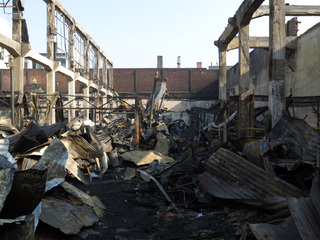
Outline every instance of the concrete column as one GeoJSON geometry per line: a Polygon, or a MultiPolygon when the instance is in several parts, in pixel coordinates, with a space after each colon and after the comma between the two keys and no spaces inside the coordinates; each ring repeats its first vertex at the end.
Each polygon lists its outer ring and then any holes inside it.
{"type": "MultiPolygon", "coordinates": [[[[226,59],[226,50],[220,49],[219,50],[219,101],[223,103],[227,101],[227,78],[226,59]]],[[[223,129],[222,137],[222,141],[225,143],[227,142],[227,126],[224,126],[223,129]]],[[[227,117],[225,113],[224,115],[225,119],[227,117]]]]}
{"type": "MultiPolygon", "coordinates": [[[[74,59],[74,52],[75,26],[71,21],[69,24],[69,35],[68,58],[67,56],[68,61],[67,68],[74,72],[75,72],[74,59]]],[[[68,118],[70,122],[75,116],[75,100],[74,102],[75,94],[75,79],[69,79],[68,84],[68,101],[70,102],[69,106],[70,108],[68,111],[68,118]]]]}
{"type": "Polygon", "coordinates": [[[84,79],[85,77],[88,81],[89,79],[89,54],[90,56],[89,51],[89,45],[90,43],[88,39],[84,38],[84,79]]]}
{"type": "Polygon", "coordinates": [[[239,90],[238,113],[238,136],[239,138],[252,135],[252,132],[247,128],[253,127],[251,107],[250,98],[250,64],[249,45],[250,41],[249,36],[249,25],[245,25],[239,24],[239,65],[240,69],[239,74],[239,90]]]}
{"type": "Polygon", "coordinates": [[[100,60],[99,62],[99,60],[100,56],[99,58],[100,54],[99,52],[96,48],[95,53],[95,59],[94,57],[95,61],[95,67],[94,71],[96,74],[96,76],[97,82],[95,83],[99,85],[100,81],[99,82],[100,78],[99,65],[100,60]]]}
{"type": "Polygon", "coordinates": [[[270,5],[270,16],[269,20],[270,32],[270,46],[269,51],[270,55],[269,68],[269,98],[268,102],[269,108],[269,112],[271,116],[272,123],[272,127],[279,121],[282,116],[286,104],[285,91],[285,42],[286,38],[285,23],[285,13],[284,9],[285,5],[285,0],[270,0],[269,7],[270,5]]]}
{"type": "Polygon", "coordinates": [[[68,110],[68,120],[71,121],[75,116],[75,100],[74,102],[75,94],[75,81],[74,79],[70,79],[68,82],[68,101],[70,102],[69,107],[72,108],[68,110]]]}
{"type": "MultiPolygon", "coordinates": [[[[88,38],[84,38],[84,79],[85,77],[88,81],[89,79],[89,47],[90,43],[88,38]]],[[[88,110],[89,105],[87,101],[89,101],[89,86],[85,86],[83,89],[83,93],[84,99],[83,103],[84,111],[84,119],[89,119],[89,108],[88,110]]]]}
{"type": "MultiPolygon", "coordinates": [[[[107,101],[107,96],[109,95],[105,94],[107,95],[102,95],[102,105],[104,109],[107,108],[107,103],[106,105],[107,101]]],[[[102,110],[101,118],[102,117],[105,115],[106,110],[102,110]]]]}
{"type": "Polygon", "coordinates": [[[104,75],[103,80],[104,78],[103,87],[104,85],[107,90],[108,83],[108,79],[107,64],[107,58],[104,57],[104,62],[103,77],[104,75]]]}
{"type": "Polygon", "coordinates": [[[99,94],[100,94],[98,91],[94,93],[94,98],[95,96],[94,102],[95,108],[96,108],[94,112],[95,114],[95,119],[97,123],[100,119],[99,116],[101,114],[98,114],[100,103],[99,94]]]}
{"type": "MultiPolygon", "coordinates": [[[[55,60],[55,43],[54,39],[55,29],[55,6],[54,2],[50,3],[48,1],[47,6],[47,58],[53,61],[55,60]]],[[[48,95],[52,96],[55,91],[55,86],[56,78],[55,71],[53,70],[48,72],[47,73],[47,88],[46,90],[48,95]]],[[[48,123],[51,124],[55,123],[55,111],[51,111],[49,114],[48,119],[48,123]]]]}
{"type": "Polygon", "coordinates": [[[75,26],[74,24],[70,22],[69,25],[69,36],[68,59],[67,57],[68,61],[67,68],[73,71],[75,71],[74,60],[74,53],[75,31],[75,26]]]}
{"type": "Polygon", "coordinates": [[[227,78],[226,59],[226,50],[220,50],[219,48],[219,99],[221,102],[225,102],[227,99],[227,78]]]}
{"type": "MultiPolygon", "coordinates": [[[[13,70],[14,80],[14,88],[15,92],[22,93],[24,92],[24,76],[23,72],[24,66],[24,58],[19,56],[14,59],[14,66],[13,70]]],[[[20,43],[22,42],[22,22],[23,16],[22,11],[15,7],[12,11],[13,14],[12,19],[12,39],[20,43]]],[[[13,6],[17,6],[17,0],[13,0],[13,6]]]]}
{"type": "Polygon", "coordinates": [[[85,86],[83,89],[83,93],[84,99],[83,103],[84,111],[84,118],[85,120],[89,119],[89,103],[86,101],[89,101],[89,86],[85,86]]]}

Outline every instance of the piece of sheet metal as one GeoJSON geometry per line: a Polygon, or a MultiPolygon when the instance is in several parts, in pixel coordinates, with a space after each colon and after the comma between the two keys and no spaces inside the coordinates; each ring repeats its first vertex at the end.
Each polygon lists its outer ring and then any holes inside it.
{"type": "Polygon", "coordinates": [[[41,201],[44,195],[46,183],[47,170],[30,169],[23,171],[16,171],[14,176],[11,189],[4,203],[4,205],[0,214],[0,218],[8,218],[12,219],[14,218],[32,213],[41,201]]]}
{"type": "Polygon", "coordinates": [[[291,217],[287,219],[282,223],[278,225],[268,224],[249,224],[249,226],[251,230],[257,239],[266,240],[272,239],[273,240],[285,240],[283,239],[292,240],[299,240],[303,239],[301,238],[297,228],[292,218],[293,217],[291,217]]]}
{"type": "MultiPolygon", "coordinates": [[[[280,204],[279,207],[286,203],[286,197],[300,197],[307,196],[303,191],[279,178],[272,176],[264,170],[251,163],[247,160],[232,152],[222,148],[221,148],[212,155],[204,164],[205,172],[199,175],[200,185],[211,194],[219,198],[231,199],[248,200],[252,205],[255,201],[259,205],[264,202],[268,204],[268,208],[274,205],[280,204]]],[[[264,207],[263,203],[260,207],[264,207]]]]}
{"type": "Polygon", "coordinates": [[[1,156],[0,157],[0,213],[2,209],[5,201],[11,189],[15,170],[14,166],[5,158],[1,156]]]}
{"type": "Polygon", "coordinates": [[[95,223],[99,221],[99,219],[96,215],[91,207],[87,206],[73,204],[69,201],[58,198],[48,196],[43,199],[42,206],[42,211],[40,216],[40,220],[56,228],[60,229],[63,233],[68,234],[78,234],[82,227],[86,227],[91,226],[95,223]]]}
{"type": "Polygon", "coordinates": [[[308,240],[319,239],[320,235],[320,198],[319,191],[320,187],[319,182],[320,184],[318,174],[315,178],[311,189],[310,198],[288,198],[288,203],[290,210],[292,216],[303,240],[308,240]]]}
{"type": "Polygon", "coordinates": [[[268,136],[271,140],[275,140],[286,146],[288,150],[288,159],[301,159],[307,163],[317,163],[317,159],[318,149],[320,149],[320,134],[309,125],[303,120],[294,118],[284,115],[275,125],[271,131],[268,136]]]}
{"type": "Polygon", "coordinates": [[[56,139],[53,139],[48,147],[45,151],[41,158],[32,168],[33,169],[37,169],[41,170],[48,169],[47,178],[47,182],[46,191],[50,190],[50,189],[64,181],[64,179],[67,173],[66,170],[66,166],[65,168],[68,158],[68,152],[64,145],[60,140],[55,138],[56,139]]]}

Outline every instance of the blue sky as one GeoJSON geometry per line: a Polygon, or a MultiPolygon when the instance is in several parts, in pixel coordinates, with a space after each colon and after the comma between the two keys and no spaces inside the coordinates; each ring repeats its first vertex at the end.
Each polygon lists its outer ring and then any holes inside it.
{"type": "MultiPolygon", "coordinates": [[[[218,64],[218,50],[213,44],[219,37],[227,25],[229,17],[233,16],[243,0],[225,0],[221,1],[215,0],[138,0],[59,0],[65,8],[102,49],[113,62],[115,68],[149,68],[156,67],[158,54],[163,56],[164,67],[175,68],[177,64],[177,57],[181,55],[181,67],[196,67],[196,62],[202,62],[203,67],[218,64]]],[[[31,47],[38,52],[46,52],[46,3],[41,0],[25,0],[25,9],[24,16],[27,22],[31,47]]],[[[253,21],[250,26],[250,36],[268,36],[268,18],[264,17],[253,21]]],[[[291,5],[296,4],[314,5],[319,4],[319,0],[287,0],[291,5]]],[[[307,28],[320,21],[319,18],[303,17],[298,21],[308,22],[307,27],[301,25],[302,28],[307,28]]],[[[237,63],[237,51],[230,51],[227,56],[228,66],[237,63]]],[[[1,8],[0,16],[11,22],[11,15],[4,15],[1,8]]]]}

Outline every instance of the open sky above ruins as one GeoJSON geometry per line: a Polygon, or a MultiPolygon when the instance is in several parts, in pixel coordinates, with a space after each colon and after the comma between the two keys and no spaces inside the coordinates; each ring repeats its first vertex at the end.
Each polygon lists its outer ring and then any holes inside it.
{"type": "MultiPolygon", "coordinates": [[[[196,67],[196,62],[202,62],[203,67],[218,64],[218,49],[214,45],[214,41],[218,39],[227,25],[229,17],[233,16],[241,4],[243,0],[226,0],[222,1],[208,0],[201,0],[197,1],[191,0],[115,0],[59,0],[64,7],[103,50],[114,63],[114,68],[151,68],[157,66],[157,55],[163,56],[163,65],[167,68],[175,68],[177,64],[177,57],[181,55],[181,68],[196,67]]],[[[40,53],[46,52],[46,3],[41,0],[25,0],[25,7],[24,16],[27,22],[30,42],[33,49],[40,53]]],[[[269,27],[267,16],[252,21],[250,25],[250,36],[268,36],[269,27]]],[[[320,20],[320,17],[299,17],[298,19],[301,23],[299,27],[301,34],[320,20]]],[[[320,5],[319,0],[286,0],[291,5],[320,5]]],[[[234,65],[237,61],[237,49],[227,53],[227,65],[234,65]]],[[[11,15],[3,13],[2,8],[0,16],[11,23],[11,15]]],[[[268,0],[263,4],[269,4],[268,0]]]]}

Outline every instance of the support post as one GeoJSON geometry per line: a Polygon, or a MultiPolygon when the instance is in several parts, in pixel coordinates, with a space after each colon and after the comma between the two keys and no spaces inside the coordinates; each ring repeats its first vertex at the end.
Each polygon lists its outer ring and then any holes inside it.
{"type": "MultiPolygon", "coordinates": [[[[227,100],[227,78],[226,59],[226,50],[222,49],[219,49],[219,99],[221,103],[225,103],[227,100]]],[[[222,139],[222,140],[225,144],[227,141],[227,126],[226,124],[223,128],[222,139]]],[[[226,112],[224,115],[224,118],[226,118],[226,112]]]]}
{"type": "Polygon", "coordinates": [[[271,115],[272,127],[280,120],[282,116],[285,109],[286,102],[285,93],[285,39],[286,35],[285,26],[285,0],[270,0],[269,7],[270,5],[270,16],[269,21],[270,31],[270,45],[269,52],[270,56],[269,67],[269,98],[268,102],[269,108],[269,114],[271,115]]]}
{"type": "Polygon", "coordinates": [[[94,99],[95,97],[94,101],[95,109],[95,123],[97,123],[100,119],[100,109],[99,109],[100,105],[99,93],[97,90],[94,94],[94,99]],[[98,112],[98,110],[99,111],[99,115],[98,112]]]}
{"type": "MultiPolygon", "coordinates": [[[[67,68],[74,72],[75,72],[74,57],[74,52],[75,26],[73,22],[69,22],[69,44],[68,49],[69,47],[68,56],[68,64],[67,68]]],[[[68,118],[70,122],[75,116],[75,100],[74,102],[75,94],[75,79],[69,79],[68,84],[68,100],[70,103],[70,108],[68,111],[68,118]]]]}
{"type": "Polygon", "coordinates": [[[239,68],[240,66],[239,75],[239,89],[238,112],[238,138],[249,136],[253,136],[252,130],[247,129],[253,127],[253,123],[251,117],[252,112],[251,111],[251,106],[252,102],[250,100],[250,66],[249,43],[249,24],[244,25],[240,23],[239,26],[239,68]]]}
{"type": "Polygon", "coordinates": [[[139,99],[137,95],[135,98],[135,136],[134,141],[135,149],[139,149],[140,130],[140,118],[139,103],[139,99]]]}
{"type": "MultiPolygon", "coordinates": [[[[20,94],[24,92],[24,71],[23,73],[24,65],[24,58],[22,57],[20,52],[20,56],[14,58],[13,63],[14,67],[12,71],[13,71],[13,76],[12,80],[13,82],[11,86],[14,88],[14,93],[19,95],[20,94]]],[[[13,7],[14,5],[12,12],[13,13],[12,18],[12,39],[20,43],[22,42],[22,26],[23,14],[21,10],[19,9],[17,0],[13,0],[13,7]]],[[[22,121],[22,118],[24,113],[22,112],[22,114],[17,114],[17,119],[13,119],[16,121],[11,123],[15,126],[17,122],[18,123],[18,127],[22,121]]],[[[12,101],[14,101],[15,97],[13,93],[13,97],[12,101]]],[[[23,108],[20,110],[23,111],[23,108]]]]}
{"type": "Polygon", "coordinates": [[[85,86],[83,89],[83,94],[84,98],[83,102],[84,112],[84,119],[87,120],[89,119],[89,102],[88,104],[89,98],[89,86],[85,86]]]}
{"type": "Polygon", "coordinates": [[[68,102],[70,102],[69,107],[71,108],[68,111],[68,118],[70,122],[75,116],[75,100],[74,102],[75,94],[75,80],[73,79],[69,79],[68,84],[68,102]]]}
{"type": "Polygon", "coordinates": [[[10,69],[10,81],[11,89],[10,87],[11,93],[11,124],[14,125],[15,119],[15,115],[14,98],[15,98],[14,91],[14,59],[12,55],[10,57],[10,63],[7,65],[10,69]]]}
{"type": "MultiPolygon", "coordinates": [[[[90,43],[88,38],[85,38],[84,41],[84,79],[85,77],[88,81],[89,79],[89,59],[90,53],[89,55],[90,49],[90,43]]],[[[84,119],[89,119],[89,105],[87,101],[89,101],[89,86],[85,86],[83,89],[83,94],[84,100],[83,99],[84,116],[83,114],[84,119]]]]}
{"type": "MultiPolygon", "coordinates": [[[[55,5],[54,1],[52,2],[47,2],[47,58],[53,61],[55,61],[55,42],[54,38],[55,32],[55,5]]],[[[46,88],[47,95],[52,96],[55,91],[55,87],[56,77],[55,70],[54,70],[47,72],[47,90],[46,88]]],[[[48,116],[48,123],[51,124],[55,123],[55,111],[51,111],[48,116]]]]}

